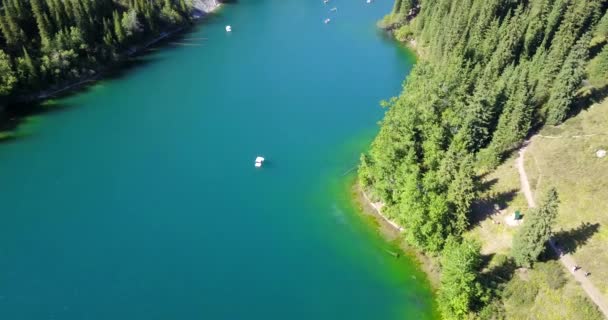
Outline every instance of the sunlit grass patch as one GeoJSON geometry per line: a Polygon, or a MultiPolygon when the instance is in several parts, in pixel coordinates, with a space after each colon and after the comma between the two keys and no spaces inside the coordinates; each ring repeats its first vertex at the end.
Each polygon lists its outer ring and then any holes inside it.
{"type": "Polygon", "coordinates": [[[536,196],[553,185],[557,188],[561,202],[556,231],[568,236],[563,240],[575,244],[573,250],[575,259],[580,266],[591,273],[591,280],[606,297],[608,292],[608,253],[605,249],[608,244],[608,176],[608,157],[599,158],[595,155],[598,149],[608,149],[608,100],[580,113],[577,117],[570,119],[558,127],[548,127],[533,138],[528,150],[526,160],[526,170],[531,181],[531,185],[536,196]],[[586,224],[590,228],[583,228],[586,224]]]}

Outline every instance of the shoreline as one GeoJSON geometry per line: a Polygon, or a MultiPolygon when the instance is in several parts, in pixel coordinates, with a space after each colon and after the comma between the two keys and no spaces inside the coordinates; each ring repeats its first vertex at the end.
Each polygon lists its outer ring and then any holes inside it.
{"type": "Polygon", "coordinates": [[[385,215],[382,213],[381,209],[384,205],[383,203],[379,202],[372,202],[370,198],[368,197],[366,192],[359,186],[359,191],[360,189],[361,194],[365,200],[374,210],[376,215],[382,219],[397,231],[402,233],[405,229],[401,226],[395,222],[391,220],[385,215]]]}
{"type": "Polygon", "coordinates": [[[434,292],[440,287],[440,273],[439,262],[436,258],[426,255],[409,245],[405,240],[402,235],[404,228],[386,217],[381,211],[382,204],[372,202],[356,179],[351,189],[353,193],[352,199],[360,210],[360,214],[373,218],[377,223],[377,230],[386,241],[395,242],[403,253],[412,258],[419,267],[425,274],[434,292]]]}
{"type": "Polygon", "coordinates": [[[35,93],[18,97],[15,102],[20,103],[39,103],[53,97],[58,94],[68,91],[78,89],[90,83],[94,83],[103,79],[107,72],[123,63],[128,59],[139,54],[144,54],[145,50],[151,46],[180,32],[190,28],[203,21],[208,15],[214,13],[223,6],[220,2],[218,5],[201,15],[193,16],[192,21],[188,24],[182,25],[168,31],[162,31],[157,36],[138,45],[134,45],[129,49],[123,52],[117,60],[107,64],[99,65],[93,75],[77,78],[62,85],[57,88],[51,88],[39,91],[35,93]]]}
{"type": "Polygon", "coordinates": [[[42,90],[14,96],[4,104],[0,104],[0,142],[12,138],[25,118],[33,114],[44,112],[41,106],[45,101],[74,93],[87,88],[107,78],[111,78],[112,71],[122,70],[129,59],[137,55],[145,55],[147,50],[152,46],[183,31],[188,30],[205,21],[208,16],[216,12],[223,7],[222,3],[219,3],[208,11],[198,11],[199,15],[192,15],[192,20],[185,24],[177,26],[175,28],[158,33],[155,37],[143,41],[139,44],[135,44],[128,49],[119,54],[119,58],[106,64],[101,64],[91,69],[94,73],[81,76],[61,84],[55,85],[42,90]],[[29,106],[25,112],[17,110],[12,106],[23,105],[29,106]]]}
{"type": "Polygon", "coordinates": [[[99,66],[94,75],[82,78],[78,78],[73,81],[66,84],[57,89],[52,89],[52,92],[46,92],[49,90],[44,90],[28,98],[23,99],[19,102],[41,102],[63,92],[73,89],[77,89],[85,85],[85,84],[95,82],[101,80],[107,71],[123,63],[129,58],[141,53],[153,45],[185,29],[187,27],[183,26],[170,31],[163,31],[156,37],[144,43],[143,45],[132,48],[121,55],[119,59],[106,65],[99,66]]]}

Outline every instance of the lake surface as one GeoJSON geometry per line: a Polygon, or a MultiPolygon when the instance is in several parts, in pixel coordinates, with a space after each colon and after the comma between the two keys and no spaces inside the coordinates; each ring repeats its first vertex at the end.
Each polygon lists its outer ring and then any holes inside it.
{"type": "Polygon", "coordinates": [[[351,170],[373,137],[383,113],[377,102],[398,93],[415,58],[376,29],[375,22],[391,9],[392,1],[333,0],[326,6],[319,0],[243,1],[227,6],[174,42],[197,44],[166,46],[141,58],[139,66],[69,97],[48,103],[53,111],[31,118],[20,129],[18,139],[0,145],[0,319],[379,319],[433,319],[433,298],[424,276],[408,258],[395,259],[385,251],[390,247],[357,212],[350,199],[351,170]],[[262,169],[254,169],[255,156],[264,155],[268,161],[262,169]],[[232,25],[232,34],[223,31],[226,24],[232,25]]]}

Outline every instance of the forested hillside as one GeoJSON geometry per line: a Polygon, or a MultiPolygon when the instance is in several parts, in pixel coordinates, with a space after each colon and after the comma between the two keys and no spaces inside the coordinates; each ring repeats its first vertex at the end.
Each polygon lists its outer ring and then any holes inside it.
{"type": "Polygon", "coordinates": [[[0,6],[0,99],[41,89],[92,74],[99,65],[116,59],[119,55],[129,52],[132,45],[158,34],[167,28],[188,22],[190,9],[184,0],[112,0],[2,0],[0,6]]]}
{"type": "Polygon", "coordinates": [[[607,0],[542,0],[520,1],[485,0],[397,0],[393,12],[382,22],[402,40],[415,39],[423,57],[408,77],[401,95],[386,102],[387,112],[369,153],[362,156],[359,173],[361,184],[386,205],[383,211],[404,226],[407,240],[424,251],[439,252],[449,235],[459,236],[468,226],[468,212],[476,195],[478,174],[496,166],[508,152],[516,148],[533,128],[560,123],[586,102],[580,89],[586,83],[586,94],[600,94],[608,76],[608,29],[607,0]]]}

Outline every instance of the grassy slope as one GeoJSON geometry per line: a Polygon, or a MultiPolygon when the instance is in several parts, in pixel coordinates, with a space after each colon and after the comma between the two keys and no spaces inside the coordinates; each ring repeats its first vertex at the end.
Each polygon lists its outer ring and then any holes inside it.
{"type": "Polygon", "coordinates": [[[507,225],[505,221],[508,216],[513,214],[515,210],[525,209],[527,205],[525,198],[520,191],[520,185],[519,176],[515,165],[516,153],[508,159],[494,171],[483,177],[483,191],[480,195],[479,200],[473,207],[474,216],[472,229],[466,236],[479,240],[482,244],[482,254],[509,254],[513,235],[515,228],[507,225]],[[498,211],[494,208],[498,204],[498,211]]]}
{"type": "MultiPolygon", "coordinates": [[[[599,160],[595,155],[595,151],[600,148],[608,149],[608,99],[573,118],[558,127],[548,127],[532,138],[526,154],[526,168],[535,197],[551,186],[557,187],[561,199],[560,212],[556,232],[560,237],[561,245],[572,249],[577,263],[585,270],[591,272],[592,280],[608,299],[608,252],[602,249],[608,245],[608,231],[603,226],[608,225],[608,157],[599,160]],[[590,134],[598,134],[593,136],[575,137],[590,134]]],[[[510,278],[502,283],[514,294],[505,296],[503,302],[508,319],[602,319],[600,313],[586,297],[582,288],[549,256],[545,262],[537,264],[534,270],[515,270],[510,278]],[[553,281],[563,276],[564,282],[558,286],[553,281]],[[526,292],[530,288],[536,288],[531,292],[526,292]]],[[[504,219],[515,211],[527,208],[526,201],[521,193],[519,177],[515,164],[516,152],[507,160],[495,171],[483,177],[484,190],[474,208],[475,222],[466,236],[480,240],[483,246],[482,251],[490,261],[486,271],[491,279],[496,280],[491,270],[496,261],[510,253],[512,237],[518,227],[507,226],[504,219]],[[493,209],[497,203],[499,211],[493,209]]]]}
{"type": "Polygon", "coordinates": [[[534,137],[528,150],[525,165],[536,196],[551,186],[556,186],[561,200],[556,232],[563,245],[574,252],[574,258],[581,267],[591,273],[593,282],[608,300],[608,253],[605,249],[608,245],[608,172],[608,156],[599,160],[594,153],[599,149],[608,149],[608,99],[602,103],[594,106],[557,127],[548,127],[534,137]]]}

